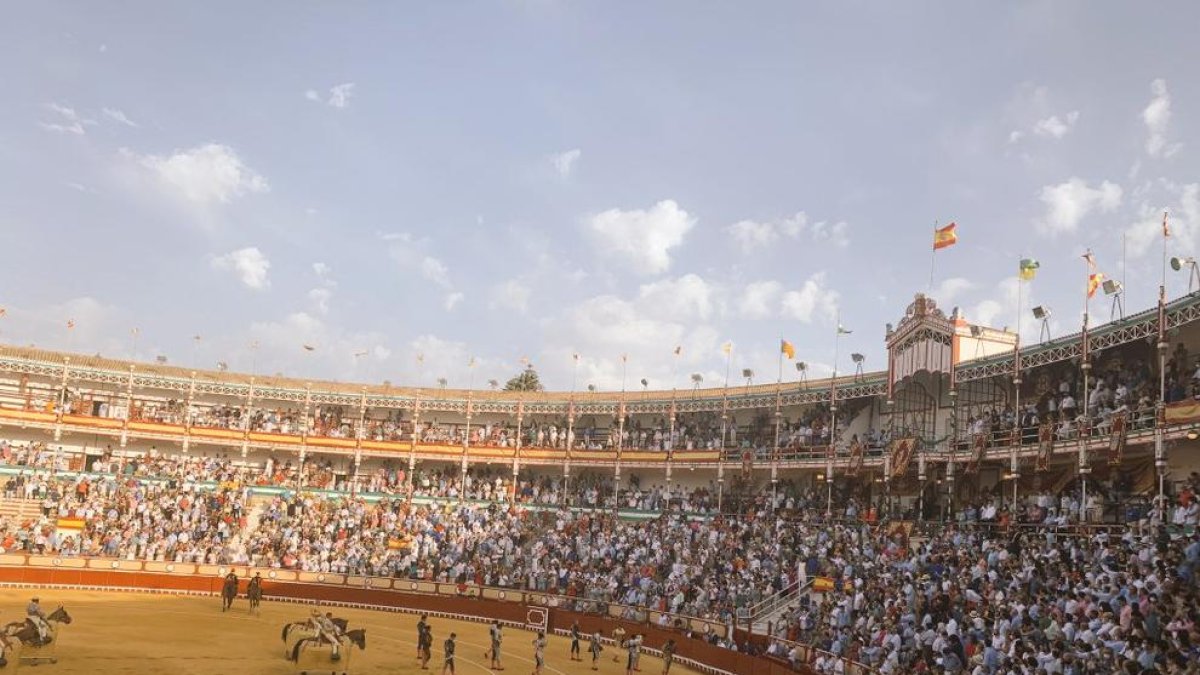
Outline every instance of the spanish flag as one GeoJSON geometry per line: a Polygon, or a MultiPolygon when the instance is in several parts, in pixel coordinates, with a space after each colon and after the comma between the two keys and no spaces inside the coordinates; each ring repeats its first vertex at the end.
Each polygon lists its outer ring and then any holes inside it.
{"type": "Polygon", "coordinates": [[[789,359],[795,359],[795,349],[793,344],[786,340],[781,340],[781,353],[789,359]]]}
{"type": "Polygon", "coordinates": [[[953,222],[946,226],[935,230],[934,234],[933,249],[938,250],[957,244],[956,223],[953,222]]]}
{"type": "Polygon", "coordinates": [[[1093,297],[1098,287],[1100,287],[1104,280],[1104,274],[1097,271],[1096,273],[1090,274],[1088,278],[1087,292],[1087,296],[1089,299],[1093,297]]]}

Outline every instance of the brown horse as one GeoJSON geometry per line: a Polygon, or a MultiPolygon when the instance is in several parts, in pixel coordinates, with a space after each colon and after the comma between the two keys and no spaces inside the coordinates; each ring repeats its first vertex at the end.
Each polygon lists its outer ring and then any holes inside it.
{"type": "Polygon", "coordinates": [[[261,602],[263,594],[260,577],[253,577],[249,582],[247,590],[247,596],[251,611],[257,610],[261,602]]]}
{"type": "Polygon", "coordinates": [[[223,612],[231,608],[234,600],[236,599],[238,592],[238,580],[236,574],[230,573],[225,578],[223,583],[221,595],[222,597],[222,610],[223,612]]]}
{"type": "MultiPolygon", "coordinates": [[[[42,641],[40,633],[32,618],[27,618],[23,621],[12,622],[5,625],[3,633],[8,636],[17,638],[23,645],[42,646],[53,640],[52,636],[47,638],[45,642],[42,641]]],[[[72,619],[63,606],[60,606],[46,617],[47,623],[59,623],[68,624],[72,623],[72,619]]]]}

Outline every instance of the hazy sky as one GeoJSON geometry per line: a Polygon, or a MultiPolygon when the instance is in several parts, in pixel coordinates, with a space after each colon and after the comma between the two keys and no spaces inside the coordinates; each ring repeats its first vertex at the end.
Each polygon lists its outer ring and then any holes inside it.
{"type": "MultiPolygon", "coordinates": [[[[628,354],[628,386],[668,387],[697,371],[714,385],[724,377],[723,341],[734,341],[733,368],[755,368],[757,381],[775,381],[779,338],[790,339],[815,376],[830,372],[837,314],[854,333],[841,341],[840,371],[848,371],[850,351],[866,353],[868,369],[884,368],[883,331],[928,284],[932,226],[957,221],[961,243],[937,254],[933,294],[945,310],[959,305],[972,322],[1016,326],[1016,261],[1030,255],[1043,264],[1023,303],[1051,306],[1055,335],[1077,330],[1082,309],[1083,251],[1090,245],[1103,272],[1121,278],[1122,234],[1127,234],[1129,310],[1151,307],[1158,291],[1161,211],[1172,213],[1171,255],[1191,255],[1200,239],[1200,145],[1194,121],[1200,108],[1200,6],[1195,3],[1041,2],[511,2],[352,3],[240,2],[8,3],[0,12],[0,276],[0,341],[150,359],[312,377],[465,386],[509,377],[529,357],[554,389],[572,386],[572,353],[581,354],[576,386],[620,387],[622,354],[628,354]]],[[[1187,291],[1187,275],[1171,273],[1171,296],[1187,291]]],[[[1098,296],[1092,316],[1107,321],[1110,302],[1098,296]]],[[[1022,331],[1036,339],[1037,325],[1023,318],[1022,331]]]]}

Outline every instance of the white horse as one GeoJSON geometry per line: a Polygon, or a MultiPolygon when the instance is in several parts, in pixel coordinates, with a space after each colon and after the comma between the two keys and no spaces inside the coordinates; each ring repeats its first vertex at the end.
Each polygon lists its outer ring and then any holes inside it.
{"type": "Polygon", "coordinates": [[[333,675],[350,675],[353,647],[366,650],[365,629],[355,629],[340,636],[336,659],[333,646],[315,636],[298,640],[288,658],[296,664],[296,672],[302,675],[329,673],[333,675]]]}

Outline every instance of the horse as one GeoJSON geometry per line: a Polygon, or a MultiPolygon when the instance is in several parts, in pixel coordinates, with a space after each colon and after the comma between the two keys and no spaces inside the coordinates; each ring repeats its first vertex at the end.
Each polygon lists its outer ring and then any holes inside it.
{"type": "Polygon", "coordinates": [[[234,600],[236,599],[238,592],[238,581],[236,575],[231,573],[224,580],[221,593],[222,601],[222,610],[223,612],[231,608],[234,600]]]}
{"type": "Polygon", "coordinates": [[[56,623],[71,624],[73,620],[62,605],[46,616],[45,620],[52,630],[50,636],[43,642],[41,638],[41,633],[32,618],[27,618],[23,621],[12,622],[5,625],[3,631],[4,635],[17,638],[22,644],[30,646],[42,646],[53,642],[57,632],[56,623]]]}
{"type": "MultiPolygon", "coordinates": [[[[295,644],[301,640],[315,637],[316,633],[310,626],[308,621],[286,623],[282,628],[281,637],[285,644],[284,649],[284,657],[290,659],[295,644]]],[[[332,621],[339,631],[345,633],[348,626],[348,619],[334,617],[332,621]]]]}
{"type": "Polygon", "coordinates": [[[338,658],[335,659],[332,645],[328,653],[317,649],[328,644],[315,637],[305,638],[296,643],[289,658],[301,673],[318,673],[329,672],[346,674],[350,672],[350,664],[352,653],[352,647],[358,647],[361,651],[366,649],[365,629],[355,629],[342,635],[339,640],[338,658]]]}
{"type": "Polygon", "coordinates": [[[23,646],[22,641],[18,639],[12,639],[8,636],[0,635],[0,668],[7,666],[10,662],[16,664],[20,664],[20,657],[23,646]]]}
{"type": "Polygon", "coordinates": [[[259,608],[263,596],[261,584],[258,577],[252,578],[248,585],[247,596],[252,613],[259,608]]]}

